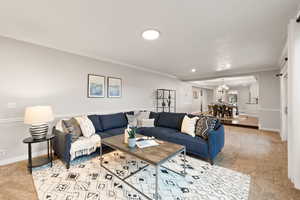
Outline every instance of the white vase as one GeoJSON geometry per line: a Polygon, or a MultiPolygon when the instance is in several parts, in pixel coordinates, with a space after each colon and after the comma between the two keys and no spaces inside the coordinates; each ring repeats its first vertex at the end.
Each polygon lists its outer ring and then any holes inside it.
{"type": "Polygon", "coordinates": [[[136,138],[129,138],[128,141],[128,145],[130,148],[134,148],[136,145],[136,138]]]}

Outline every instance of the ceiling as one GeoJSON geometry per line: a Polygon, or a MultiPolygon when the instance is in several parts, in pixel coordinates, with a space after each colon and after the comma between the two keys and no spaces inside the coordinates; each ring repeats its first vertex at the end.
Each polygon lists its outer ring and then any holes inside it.
{"type": "Polygon", "coordinates": [[[248,86],[252,84],[257,82],[257,78],[256,80],[255,76],[241,76],[239,77],[230,77],[213,79],[209,80],[197,81],[193,81],[192,83],[196,84],[202,87],[213,88],[217,87],[221,85],[225,84],[230,87],[244,86],[248,86]]]}
{"type": "Polygon", "coordinates": [[[46,1],[36,0],[11,0],[7,1],[1,0],[0,13],[0,35],[45,46],[95,58],[160,72],[186,80],[198,79],[202,77],[221,75],[225,73],[231,73],[255,71],[278,68],[278,62],[282,49],[285,44],[288,20],[296,14],[298,0],[228,0],[224,1],[216,0],[191,0],[187,1],[179,0],[154,0],[150,1],[142,0],[121,1],[117,0],[51,0],[46,1]],[[149,28],[158,29],[161,33],[161,37],[154,41],[146,41],[142,39],[141,32],[149,28]],[[195,73],[190,72],[192,68],[197,69],[195,73]]]}

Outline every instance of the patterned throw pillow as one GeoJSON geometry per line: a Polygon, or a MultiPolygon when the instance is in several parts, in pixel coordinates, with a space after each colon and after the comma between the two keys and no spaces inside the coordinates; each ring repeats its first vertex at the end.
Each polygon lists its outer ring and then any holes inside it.
{"type": "Polygon", "coordinates": [[[75,118],[80,126],[83,136],[88,137],[89,137],[96,133],[95,128],[91,120],[86,116],[78,116],[80,117],[75,117],[75,118]]]}
{"type": "Polygon", "coordinates": [[[62,124],[63,132],[66,133],[72,134],[72,142],[76,141],[81,135],[82,137],[82,132],[79,124],[75,118],[72,118],[68,120],[62,120],[62,124]]]}
{"type": "Polygon", "coordinates": [[[195,129],[195,135],[199,136],[206,140],[208,139],[208,135],[210,130],[213,130],[216,125],[216,124],[218,120],[215,118],[204,116],[203,117],[199,117],[201,118],[197,121],[195,129]]]}
{"type": "Polygon", "coordinates": [[[126,114],[127,119],[128,121],[128,125],[131,127],[136,127],[137,125],[137,115],[126,114]]]}

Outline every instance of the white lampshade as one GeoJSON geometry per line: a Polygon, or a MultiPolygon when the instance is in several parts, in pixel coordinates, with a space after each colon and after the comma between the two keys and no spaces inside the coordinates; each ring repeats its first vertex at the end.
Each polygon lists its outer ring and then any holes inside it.
{"type": "Polygon", "coordinates": [[[34,106],[32,107],[27,107],[25,112],[24,123],[27,124],[33,125],[34,124],[40,124],[49,122],[54,120],[54,117],[53,112],[51,106],[34,106]]]}

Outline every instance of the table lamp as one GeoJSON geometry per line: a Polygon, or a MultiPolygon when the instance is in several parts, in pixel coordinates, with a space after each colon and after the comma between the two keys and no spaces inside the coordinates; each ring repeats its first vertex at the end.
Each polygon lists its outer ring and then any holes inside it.
{"type": "Polygon", "coordinates": [[[49,128],[48,122],[53,121],[54,119],[53,111],[52,110],[51,106],[34,106],[32,107],[27,107],[25,111],[24,123],[27,124],[31,125],[30,129],[29,129],[31,134],[34,139],[41,139],[45,138],[48,132],[48,128],[49,128]]]}

